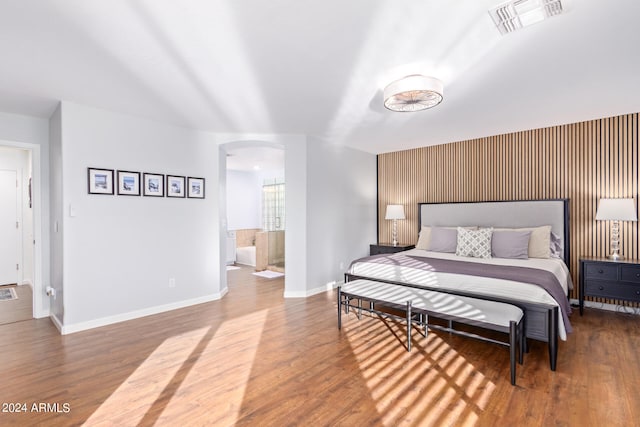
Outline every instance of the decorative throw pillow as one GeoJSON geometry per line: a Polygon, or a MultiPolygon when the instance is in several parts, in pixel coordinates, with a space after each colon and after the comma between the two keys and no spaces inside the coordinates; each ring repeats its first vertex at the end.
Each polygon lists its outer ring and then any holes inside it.
{"type": "Polygon", "coordinates": [[[528,259],[528,250],[531,231],[504,231],[494,230],[491,239],[492,257],[516,259],[528,259]]]}
{"type": "Polygon", "coordinates": [[[456,255],[461,256],[484,258],[491,258],[491,240],[493,229],[491,228],[482,228],[478,230],[467,230],[458,226],[457,233],[457,242],[456,255]]]}
{"type": "Polygon", "coordinates": [[[458,231],[455,229],[436,227],[432,227],[429,245],[429,251],[455,253],[456,252],[458,231]]]}

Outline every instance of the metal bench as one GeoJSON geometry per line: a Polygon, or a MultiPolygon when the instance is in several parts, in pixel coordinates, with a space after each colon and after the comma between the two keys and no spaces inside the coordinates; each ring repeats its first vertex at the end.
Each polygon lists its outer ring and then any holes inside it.
{"type": "Polygon", "coordinates": [[[516,367],[516,349],[518,349],[518,362],[522,365],[525,340],[524,335],[524,312],[518,307],[505,303],[427,290],[406,286],[362,279],[358,279],[346,283],[338,288],[338,330],[342,325],[342,307],[348,314],[350,308],[357,310],[358,318],[363,310],[385,316],[407,320],[407,350],[411,352],[411,332],[413,323],[423,327],[425,338],[429,328],[441,330],[509,347],[510,351],[511,385],[515,385],[516,367]],[[453,328],[453,322],[469,325],[509,334],[508,342],[498,340],[453,328]],[[383,307],[404,311],[406,315],[402,317],[375,309],[376,304],[383,307]],[[447,327],[428,323],[428,315],[449,321],[447,327]],[[369,307],[363,307],[362,301],[369,302],[369,307]]]}

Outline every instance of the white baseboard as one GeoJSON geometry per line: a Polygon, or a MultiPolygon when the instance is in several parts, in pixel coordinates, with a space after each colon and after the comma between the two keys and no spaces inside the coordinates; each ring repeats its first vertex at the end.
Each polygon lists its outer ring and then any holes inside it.
{"type": "Polygon", "coordinates": [[[51,314],[49,317],[54,325],[58,330],[62,335],[63,333],[63,328],[62,323],[58,317],[54,314],[51,314]]]}
{"type": "Polygon", "coordinates": [[[197,298],[142,309],[116,315],[68,325],[62,325],[57,318],[51,316],[60,331],[62,335],[65,335],[86,330],[109,325],[165,312],[221,299],[228,291],[228,288],[224,288],[221,292],[197,298]]]}
{"type": "Polygon", "coordinates": [[[317,287],[309,290],[303,291],[285,291],[284,298],[304,298],[312,296],[321,293],[331,291],[345,282],[339,282],[333,281],[328,283],[323,286],[317,287]]]}
{"type": "MultiPolygon", "coordinates": [[[[632,307],[627,307],[619,305],[604,303],[595,302],[589,301],[584,301],[584,307],[593,308],[622,313],[640,315],[640,309],[632,307]]],[[[570,303],[573,305],[579,305],[579,299],[570,299],[570,303]]]]}

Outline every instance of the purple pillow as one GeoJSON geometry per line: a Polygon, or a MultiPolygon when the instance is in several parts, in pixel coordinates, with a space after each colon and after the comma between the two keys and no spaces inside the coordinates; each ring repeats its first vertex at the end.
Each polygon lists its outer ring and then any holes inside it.
{"type": "Polygon", "coordinates": [[[453,229],[436,227],[432,227],[431,232],[430,241],[428,250],[431,251],[440,252],[455,253],[457,246],[457,229],[453,229]]]}
{"type": "Polygon", "coordinates": [[[491,243],[492,257],[515,259],[528,259],[528,254],[529,240],[531,235],[531,231],[494,231],[492,237],[491,243]]]}

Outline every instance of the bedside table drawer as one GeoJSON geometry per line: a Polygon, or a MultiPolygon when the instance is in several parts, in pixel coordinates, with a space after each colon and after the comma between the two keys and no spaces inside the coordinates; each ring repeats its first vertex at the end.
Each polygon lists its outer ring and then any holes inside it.
{"type": "Polygon", "coordinates": [[[585,277],[588,278],[598,279],[613,280],[617,280],[618,276],[618,266],[614,265],[596,264],[589,263],[585,265],[585,277]]]}
{"type": "Polygon", "coordinates": [[[640,283],[640,267],[632,266],[621,266],[621,281],[640,283]]]}
{"type": "Polygon", "coordinates": [[[586,294],[592,296],[608,297],[608,298],[629,300],[636,301],[640,301],[640,285],[628,284],[612,283],[586,280],[584,284],[586,294]]]}

